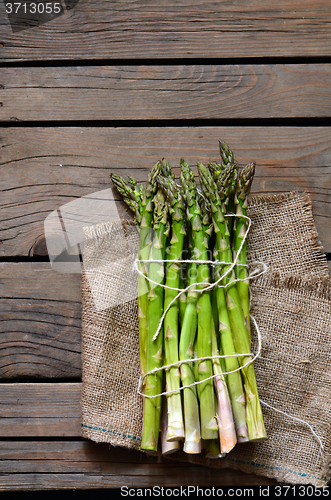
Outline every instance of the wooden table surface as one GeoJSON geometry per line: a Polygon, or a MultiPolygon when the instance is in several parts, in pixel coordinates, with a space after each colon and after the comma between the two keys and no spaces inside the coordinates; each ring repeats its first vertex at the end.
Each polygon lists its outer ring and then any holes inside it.
{"type": "Polygon", "coordinates": [[[184,2],[152,0],[81,0],[73,7],[65,10],[63,15],[39,26],[13,33],[7,17],[4,3],[0,3],[0,190],[0,486],[0,490],[115,488],[122,486],[182,485],[221,486],[277,484],[272,480],[229,470],[216,471],[201,467],[148,458],[138,452],[109,448],[80,438],[81,348],[81,310],[80,275],[53,271],[49,262],[44,233],[44,220],[53,211],[70,201],[110,187],[109,173],[114,170],[125,173],[134,172],[141,181],[156,160],[164,156],[175,166],[182,155],[191,164],[218,158],[218,141],[221,137],[230,144],[240,164],[257,160],[257,171],[253,192],[272,193],[291,190],[308,191],[311,195],[316,226],[327,256],[331,256],[331,3],[327,0],[275,0],[271,3],[260,0],[238,2],[234,0],[188,0],[184,2]]]}

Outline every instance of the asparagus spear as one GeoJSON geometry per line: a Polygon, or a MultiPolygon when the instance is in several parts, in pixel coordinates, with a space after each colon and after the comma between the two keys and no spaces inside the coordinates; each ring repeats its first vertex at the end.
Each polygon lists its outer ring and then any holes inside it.
{"type": "MultiPolygon", "coordinates": [[[[199,202],[197,198],[197,192],[193,172],[183,159],[181,159],[181,182],[183,191],[183,195],[187,206],[187,216],[191,226],[194,245],[193,255],[195,259],[208,260],[208,238],[212,228],[209,224],[208,220],[201,221],[201,211],[199,202]]],[[[211,379],[201,384],[199,391],[200,395],[200,411],[201,435],[203,439],[210,439],[217,438],[217,422],[215,418],[215,404],[213,383],[211,379]]],[[[210,293],[200,293],[197,301],[198,321],[198,332],[197,341],[198,357],[206,357],[211,356],[211,319],[212,313],[210,293]]],[[[203,381],[212,375],[212,364],[210,360],[199,361],[198,365],[199,381],[203,381]]],[[[197,276],[198,283],[209,284],[209,267],[206,263],[198,265],[197,276]]],[[[203,290],[203,286],[199,285],[199,290],[203,290]]]]}
{"type": "MultiPolygon", "coordinates": [[[[161,434],[161,447],[162,453],[163,455],[167,455],[175,452],[179,450],[180,449],[180,445],[179,441],[174,441],[170,442],[166,440],[166,437],[168,429],[168,423],[167,406],[166,399],[163,399],[162,402],[161,425],[160,436],[161,434]]],[[[167,392],[167,388],[166,386],[166,390],[167,392]]]]}
{"type": "Polygon", "coordinates": [[[223,170],[224,168],[224,164],[220,164],[216,162],[208,162],[208,168],[213,177],[214,181],[216,182],[219,176],[223,170]]]}
{"type": "MultiPolygon", "coordinates": [[[[154,176],[158,169],[158,163],[151,172],[149,176],[149,180],[145,191],[142,186],[139,191],[136,188],[136,182],[134,178],[130,177],[128,182],[120,176],[115,174],[111,174],[111,178],[117,189],[123,197],[124,201],[135,214],[135,223],[140,229],[140,246],[139,259],[144,260],[148,259],[151,239],[152,213],[152,205],[151,200],[154,189],[155,181],[154,176]]],[[[146,326],[147,304],[148,282],[138,273],[138,310],[139,332],[140,362],[142,375],[146,372],[146,326]]],[[[139,263],[139,268],[147,277],[147,264],[139,263]]]]}
{"type": "MultiPolygon", "coordinates": [[[[161,164],[161,171],[162,175],[166,178],[170,177],[173,182],[175,179],[175,175],[172,171],[170,164],[164,159],[162,159],[161,164]]],[[[184,317],[184,316],[186,305],[186,301],[187,297],[185,292],[179,296],[179,317],[180,323],[181,325],[184,317]]],[[[181,270],[180,275],[180,279],[179,288],[183,288],[182,269],[181,270]]],[[[184,230],[185,230],[185,224],[183,223],[184,230]]],[[[175,184],[174,182],[172,183],[175,184]]]]}
{"type": "MultiPolygon", "coordinates": [[[[215,258],[220,261],[227,262],[231,262],[232,258],[227,220],[224,216],[224,206],[222,206],[221,199],[214,181],[210,173],[203,164],[198,163],[198,169],[201,185],[212,214],[214,226],[214,231],[216,236],[215,243],[215,258]]],[[[225,363],[226,371],[231,372],[227,376],[229,395],[230,395],[238,442],[243,442],[248,441],[248,431],[246,423],[245,398],[241,376],[239,371],[234,371],[239,369],[239,363],[237,357],[225,357],[225,363]]],[[[231,330],[230,321],[226,304],[226,295],[223,287],[216,287],[216,294],[219,322],[220,342],[224,355],[230,356],[236,353],[231,330]]],[[[222,276],[229,266],[216,266],[216,281],[222,276]]],[[[222,280],[221,285],[225,285],[225,280],[222,280]]],[[[223,177],[229,179],[229,174],[223,177]]]]}
{"type": "MultiPolygon", "coordinates": [[[[196,337],[197,325],[198,321],[197,316],[197,291],[194,285],[197,281],[197,264],[193,262],[187,265],[187,284],[190,288],[188,290],[186,307],[181,330],[179,350],[180,360],[194,359],[194,350],[193,348],[196,337]]],[[[185,440],[183,450],[189,454],[197,454],[201,452],[201,437],[199,411],[199,407],[197,395],[197,385],[183,389],[183,401],[185,429],[185,440]]],[[[183,386],[188,386],[195,383],[199,379],[195,377],[193,364],[186,363],[181,365],[180,371],[183,386]]],[[[191,234],[191,229],[189,224],[188,229],[191,234]]],[[[191,251],[188,259],[192,258],[191,251]]],[[[192,251],[192,244],[190,248],[192,251]]]]}
{"type": "Polygon", "coordinates": [[[222,165],[225,167],[231,165],[237,164],[236,159],[235,161],[234,155],[228,144],[224,141],[220,140],[219,142],[219,146],[220,154],[222,161],[222,165]]]}
{"type": "MultiPolygon", "coordinates": [[[[187,302],[187,294],[188,293],[184,292],[179,296],[179,321],[182,328],[185,313],[187,302]]],[[[182,266],[181,268],[180,275],[181,273],[179,284],[179,288],[184,289],[184,283],[182,275],[182,266]]]]}
{"type": "MultiPolygon", "coordinates": [[[[228,390],[222,370],[220,360],[216,358],[213,361],[213,369],[215,377],[215,384],[218,403],[218,409],[217,418],[219,425],[219,436],[221,453],[224,454],[229,453],[234,447],[237,442],[236,432],[228,390]]],[[[212,319],[212,356],[218,356],[219,353],[214,322],[212,319]]]]}
{"type": "MultiPolygon", "coordinates": [[[[157,162],[152,169],[148,177],[147,185],[142,197],[141,207],[140,238],[140,251],[139,258],[142,262],[140,264],[140,268],[144,275],[148,277],[148,264],[142,261],[147,261],[149,257],[152,241],[153,207],[153,198],[157,188],[156,178],[160,170],[160,162],[157,162]]],[[[148,295],[150,288],[149,282],[142,276],[138,274],[138,310],[139,332],[140,357],[141,361],[141,368],[143,375],[147,370],[146,364],[147,350],[147,319],[148,295]]]]}
{"type": "MultiPolygon", "coordinates": [[[[226,292],[226,301],[235,348],[238,354],[250,353],[250,337],[247,329],[240,298],[236,284],[234,283],[235,275],[234,270],[224,278],[227,285],[226,292]]],[[[249,435],[249,439],[255,441],[267,438],[261,409],[253,364],[250,364],[241,370],[244,383],[244,387],[246,396],[246,419],[249,435]]],[[[239,358],[239,363],[242,367],[253,358],[250,356],[244,356],[239,358]]],[[[252,178],[249,174],[247,178],[247,183],[252,183],[252,178]]],[[[222,206],[224,210],[224,202],[222,206]]]]}
{"type": "MultiPolygon", "coordinates": [[[[161,328],[157,340],[152,340],[158,328],[163,312],[164,288],[160,286],[164,281],[164,263],[154,262],[150,264],[149,274],[150,279],[159,284],[151,286],[148,296],[147,323],[147,358],[146,367],[148,372],[157,368],[161,368],[163,363],[163,325],[161,328]]],[[[154,397],[161,394],[163,376],[161,370],[146,377],[145,392],[145,396],[152,396],[152,398],[146,397],[144,401],[144,409],[143,426],[141,448],[148,450],[157,451],[161,409],[161,396],[154,397]]],[[[150,257],[151,260],[164,260],[165,256],[166,243],[169,232],[168,213],[166,201],[162,189],[159,188],[154,197],[154,215],[153,224],[154,234],[150,257]]]]}
{"type": "Polygon", "coordinates": [[[210,439],[206,441],[205,452],[205,457],[209,459],[217,459],[222,457],[222,455],[220,449],[220,443],[218,438],[214,438],[216,439],[210,439]]]}
{"type": "Polygon", "coordinates": [[[135,224],[139,226],[140,225],[142,216],[141,211],[142,196],[141,191],[131,187],[128,181],[127,181],[122,177],[116,174],[110,174],[111,178],[113,182],[119,193],[123,196],[123,200],[127,205],[131,209],[135,216],[135,224]]]}
{"type": "MultiPolygon", "coordinates": [[[[247,197],[250,191],[255,171],[255,162],[251,162],[239,173],[238,180],[237,189],[235,197],[236,211],[236,215],[240,217],[235,219],[234,224],[234,255],[238,255],[238,263],[246,265],[247,263],[247,241],[246,239],[239,254],[238,253],[243,240],[246,234],[248,224],[246,218],[240,216],[246,216],[247,202],[247,197]]],[[[237,286],[241,302],[247,329],[250,339],[250,327],[249,304],[249,282],[247,278],[247,268],[244,266],[237,266],[236,276],[242,281],[237,282],[237,286]]]]}
{"type": "Polygon", "coordinates": [[[163,158],[161,161],[161,173],[165,178],[169,177],[173,180],[175,179],[175,175],[174,174],[172,171],[170,164],[163,158]]]}
{"type": "MultiPolygon", "coordinates": [[[[244,300],[242,304],[237,286],[231,285],[227,288],[227,304],[234,337],[235,345],[238,353],[249,353],[251,348],[249,331],[247,327],[248,323],[249,313],[248,280],[244,280],[241,287],[244,300]],[[243,309],[246,312],[244,317],[243,309]]],[[[246,415],[249,432],[250,440],[258,440],[267,438],[261,409],[253,364],[249,364],[248,366],[242,369],[242,375],[244,380],[247,404],[246,415]]],[[[242,215],[246,208],[246,198],[251,186],[255,168],[255,163],[247,165],[239,175],[240,179],[238,186],[240,190],[237,195],[236,199],[237,209],[237,214],[242,215]]],[[[246,222],[244,218],[236,220],[235,230],[236,252],[238,252],[241,243],[246,231],[246,222]]],[[[245,244],[239,257],[241,262],[246,264],[246,246],[245,244]]],[[[244,356],[238,359],[242,367],[252,358],[249,356],[244,356]]],[[[240,266],[239,276],[243,277],[247,277],[247,273],[246,268],[240,266]]]]}
{"type": "MultiPolygon", "coordinates": [[[[212,360],[213,372],[216,376],[214,380],[216,389],[215,400],[215,408],[218,408],[216,415],[218,423],[219,435],[219,439],[213,440],[217,449],[221,449],[222,454],[227,453],[234,447],[237,441],[230,399],[227,387],[222,372],[220,360],[216,358],[212,360]]],[[[213,315],[211,317],[211,333],[212,355],[218,356],[219,352],[216,337],[215,325],[213,315]]],[[[210,220],[210,215],[207,211],[207,201],[205,197],[200,201],[201,209],[201,215],[205,214],[201,221],[206,224],[205,219],[209,222],[210,220]]]]}
{"type": "MultiPolygon", "coordinates": [[[[177,363],[179,359],[179,331],[178,327],[179,311],[179,303],[178,299],[173,303],[177,295],[180,282],[181,259],[183,250],[184,240],[186,234],[184,226],[184,203],[180,192],[171,176],[166,177],[160,177],[158,181],[163,190],[168,202],[168,209],[172,217],[171,228],[172,233],[170,243],[170,249],[166,259],[175,261],[167,265],[166,287],[164,294],[164,310],[170,307],[164,319],[165,343],[165,361],[167,365],[177,363]]],[[[184,438],[184,424],[183,419],[180,389],[180,372],[179,367],[175,366],[166,371],[166,378],[168,391],[179,391],[167,396],[168,418],[168,428],[166,440],[170,441],[176,441],[184,438]]]]}
{"type": "MultiPolygon", "coordinates": [[[[237,177],[239,166],[238,162],[235,160],[234,155],[232,151],[227,143],[223,141],[219,141],[220,153],[222,161],[222,168],[218,172],[217,183],[220,191],[222,186],[227,185],[227,192],[225,196],[224,203],[226,210],[227,214],[233,213],[234,209],[234,197],[236,189],[237,177]],[[222,177],[228,177],[228,178],[222,182],[222,177]]],[[[233,227],[234,223],[234,217],[229,217],[227,221],[228,227],[230,234],[232,234],[233,227]]]]}

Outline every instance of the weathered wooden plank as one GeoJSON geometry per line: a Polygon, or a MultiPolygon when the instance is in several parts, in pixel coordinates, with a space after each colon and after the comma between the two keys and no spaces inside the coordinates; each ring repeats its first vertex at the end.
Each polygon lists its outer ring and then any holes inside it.
{"type": "Polygon", "coordinates": [[[174,58],[211,57],[215,58],[277,56],[329,56],[331,49],[330,31],[331,7],[328,0],[275,0],[272,5],[263,1],[249,0],[243,3],[230,0],[215,2],[208,0],[190,0],[185,2],[150,0],[127,1],[123,0],[80,0],[76,7],[50,22],[13,34],[5,12],[5,7],[1,3],[0,30],[0,59],[4,61],[37,60],[146,58],[174,58]]]}
{"type": "Polygon", "coordinates": [[[9,263],[1,262],[0,267],[0,333],[1,337],[0,354],[0,378],[5,379],[26,377],[60,378],[81,377],[81,307],[80,274],[62,274],[51,269],[50,263],[9,263]]]}
{"type": "Polygon", "coordinates": [[[81,383],[14,383],[0,384],[0,437],[40,437],[51,436],[55,437],[64,436],[80,436],[80,424],[81,416],[80,407],[81,383]]]}
{"type": "MultiPolygon", "coordinates": [[[[240,495],[245,491],[248,496],[253,497],[254,491],[250,486],[278,485],[275,481],[265,478],[255,477],[233,471],[229,475],[228,470],[224,471],[203,471],[198,475],[195,468],[189,475],[185,469],[184,470],[174,467],[177,473],[183,473],[183,477],[173,476],[154,476],[148,477],[137,475],[131,476],[129,472],[125,475],[119,476],[107,476],[100,474],[94,474],[90,476],[85,474],[53,474],[44,473],[7,475],[0,477],[0,484],[1,490],[6,491],[54,490],[63,489],[90,489],[111,488],[115,489],[124,487],[129,488],[151,488],[151,493],[147,494],[151,496],[153,487],[155,487],[155,493],[160,496],[162,487],[169,487],[194,486],[204,487],[221,486],[237,486],[238,490],[231,488],[231,495],[236,492],[240,495]]],[[[191,498],[193,494],[193,490],[191,489],[191,498]]]]}
{"type": "MultiPolygon", "coordinates": [[[[320,239],[326,251],[331,252],[331,207],[330,201],[331,178],[331,127],[225,127],[85,128],[34,128],[26,127],[19,130],[10,128],[2,129],[0,139],[2,158],[0,166],[0,187],[2,199],[0,210],[0,255],[47,255],[44,233],[44,220],[51,212],[60,208],[68,202],[89,194],[99,192],[110,188],[109,173],[115,171],[136,176],[139,181],[145,180],[149,169],[157,159],[166,156],[172,165],[178,165],[181,155],[193,166],[198,159],[203,162],[218,158],[218,141],[221,137],[230,144],[240,164],[244,164],[253,159],[257,161],[257,171],[253,186],[253,193],[265,193],[295,190],[306,190],[311,194],[315,219],[320,239]]],[[[80,213],[76,215],[82,226],[90,221],[91,204],[79,206],[80,213]]],[[[106,203],[103,217],[107,218],[111,211],[106,203]]],[[[117,203],[115,207],[123,212],[123,203],[117,203]]]]}
{"type": "MultiPolygon", "coordinates": [[[[58,441],[54,450],[54,442],[34,442],[32,447],[30,442],[22,442],[19,447],[15,442],[8,441],[1,450],[0,473],[32,473],[37,471],[47,464],[47,473],[101,473],[120,477],[127,472],[132,476],[161,476],[169,476],[173,478],[188,471],[191,481],[194,477],[190,474],[195,468],[197,473],[196,480],[200,479],[208,473],[208,469],[163,458],[158,462],[158,457],[152,457],[138,451],[115,448],[106,444],[97,444],[90,441],[78,441],[64,442],[58,441]],[[177,472],[174,468],[180,469],[181,473],[177,472]]],[[[239,485],[237,474],[228,469],[224,475],[228,475],[226,480],[239,485]]],[[[247,475],[256,480],[256,475],[247,475]]],[[[224,485],[224,477],[221,481],[224,485]]],[[[218,476],[222,475],[218,471],[218,476]]],[[[185,484],[193,484],[189,482],[185,484]]]]}
{"type": "MultiPolygon", "coordinates": [[[[0,378],[4,380],[23,377],[28,378],[77,378],[81,376],[81,315],[80,274],[62,274],[51,270],[50,265],[43,263],[0,263],[0,284],[1,295],[0,300],[0,333],[1,337],[0,354],[0,378]]],[[[330,271],[331,273],[331,261],[328,261],[330,271]]]]}
{"type": "Polygon", "coordinates": [[[203,65],[181,66],[127,66],[11,68],[3,68],[0,80],[0,120],[52,120],[111,120],[164,119],[196,119],[298,117],[323,117],[331,115],[331,64],[304,64],[300,65],[203,65]]]}
{"type": "Polygon", "coordinates": [[[123,486],[137,487],[166,486],[186,486],[190,485],[209,486],[237,486],[272,485],[277,484],[274,480],[229,469],[215,470],[162,458],[150,457],[140,452],[111,447],[105,444],[97,444],[89,441],[23,442],[6,441],[1,443],[0,462],[0,489],[5,490],[69,488],[119,488],[123,486]]]}
{"type": "Polygon", "coordinates": [[[197,484],[238,485],[247,480],[247,484],[275,484],[273,481],[232,471],[217,471],[149,456],[132,451],[100,445],[87,441],[60,442],[62,436],[80,437],[80,405],[81,383],[53,384],[49,383],[39,384],[15,383],[17,384],[0,384],[0,437],[14,438],[25,437],[59,437],[58,441],[21,442],[12,440],[1,442],[0,461],[0,489],[17,489],[37,487],[54,488],[55,477],[60,480],[56,487],[118,487],[124,485],[149,486],[153,484],[178,485],[197,484]],[[11,474],[15,474],[15,481],[10,479],[11,474]],[[42,479],[45,475],[50,481],[42,479]]]}

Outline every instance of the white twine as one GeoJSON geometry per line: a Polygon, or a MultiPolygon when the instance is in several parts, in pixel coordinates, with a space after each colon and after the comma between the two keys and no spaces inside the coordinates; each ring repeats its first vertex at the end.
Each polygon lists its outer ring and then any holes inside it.
{"type": "Polygon", "coordinates": [[[158,327],[154,335],[152,340],[155,341],[160,333],[165,316],[171,307],[183,293],[187,292],[191,287],[201,287],[200,289],[196,289],[197,292],[202,293],[211,289],[216,286],[226,288],[237,282],[258,277],[267,271],[268,267],[264,262],[255,262],[263,266],[263,270],[259,272],[256,270],[254,271],[244,279],[237,278],[224,285],[219,283],[233,270],[236,265],[242,265],[246,267],[246,265],[237,262],[248,235],[252,223],[251,219],[247,216],[236,214],[228,214],[224,217],[236,217],[248,219],[248,225],[240,246],[233,262],[216,261],[192,259],[180,260],[164,260],[162,259],[158,260],[150,259],[146,260],[136,259],[134,265],[137,272],[148,281],[158,286],[171,290],[178,291],[176,296],[169,304],[162,314],[158,327]],[[162,283],[158,283],[147,276],[138,268],[138,263],[164,263],[167,262],[178,263],[180,262],[202,264],[223,265],[229,265],[229,267],[218,280],[208,285],[204,282],[193,283],[185,288],[184,289],[172,287],[170,287],[162,283]]]}
{"type": "MultiPolygon", "coordinates": [[[[256,261],[255,264],[259,264],[264,268],[260,271],[256,270],[253,271],[244,279],[237,278],[224,285],[219,283],[237,266],[249,267],[245,264],[242,264],[237,262],[248,235],[252,223],[251,219],[247,216],[236,214],[228,214],[224,217],[238,217],[248,219],[248,225],[245,234],[238,251],[232,263],[222,261],[198,260],[189,259],[183,260],[160,260],[148,259],[146,260],[136,259],[134,263],[135,268],[140,275],[150,282],[158,286],[179,292],[175,298],[171,301],[161,317],[157,330],[152,340],[155,341],[159,334],[165,317],[171,306],[176,302],[180,295],[186,292],[192,287],[201,287],[201,289],[196,289],[197,292],[202,293],[211,289],[216,286],[225,288],[237,282],[248,280],[259,277],[268,270],[268,266],[262,262],[256,261]],[[224,274],[216,281],[208,285],[204,282],[200,283],[194,283],[183,289],[168,286],[164,284],[156,282],[144,274],[138,267],[138,263],[185,263],[208,264],[213,266],[220,265],[231,265],[224,274]]],[[[162,396],[169,396],[183,390],[206,382],[220,375],[218,373],[204,379],[171,391],[166,391],[159,394],[150,396],[145,394],[141,391],[144,379],[148,376],[163,370],[168,370],[173,367],[179,367],[183,364],[207,360],[222,359],[230,357],[251,357],[243,366],[228,372],[222,372],[222,375],[227,375],[242,370],[254,362],[261,353],[262,343],[261,334],[255,318],[251,315],[257,333],[258,343],[258,349],[255,355],[251,353],[224,355],[217,355],[197,358],[197,357],[183,360],[154,369],[140,376],[137,392],[141,396],[147,398],[152,399],[162,396]]],[[[311,432],[318,442],[320,446],[321,455],[324,451],[324,447],[321,439],[317,434],[309,423],[301,419],[276,408],[260,399],[261,404],[289,418],[297,421],[308,427],[311,432]]]]}
{"type": "MultiPolygon", "coordinates": [[[[223,285],[219,284],[233,269],[237,264],[238,259],[246,240],[252,223],[251,219],[247,216],[236,214],[228,214],[224,216],[244,218],[248,221],[248,225],[240,246],[236,255],[232,263],[220,261],[198,260],[189,259],[176,261],[172,260],[162,259],[157,260],[151,259],[146,260],[136,259],[134,264],[138,273],[150,282],[167,289],[179,292],[164,311],[159,323],[157,330],[153,337],[153,342],[157,339],[165,317],[172,304],[178,299],[181,294],[186,292],[193,287],[203,287],[195,291],[203,293],[217,286],[222,287],[227,287],[238,281],[242,281],[256,277],[266,272],[268,268],[265,263],[261,263],[264,269],[258,273],[254,272],[248,277],[244,279],[235,279],[227,284],[223,285]],[[221,264],[230,265],[226,272],[216,281],[208,285],[204,282],[200,283],[193,283],[184,289],[172,287],[154,281],[144,274],[138,267],[138,263],[149,263],[179,262],[220,265],[221,264]]],[[[261,335],[256,320],[252,317],[257,331],[258,339],[258,353],[252,358],[253,354],[249,353],[228,355],[218,355],[184,360],[180,361],[154,369],[144,374],[140,378],[138,388],[138,395],[152,399],[164,395],[170,395],[179,391],[177,390],[164,392],[156,395],[148,396],[141,392],[143,381],[148,375],[151,375],[163,370],[167,370],[173,367],[179,367],[183,364],[199,361],[225,358],[228,357],[252,357],[244,365],[230,372],[224,372],[224,374],[232,373],[241,370],[253,362],[259,355],[261,351],[261,335]]],[[[186,386],[181,386],[179,390],[203,383],[214,378],[218,375],[213,375],[209,377],[186,386]]]]}
{"type": "Polygon", "coordinates": [[[299,418],[293,416],[283,411],[276,408],[271,405],[260,399],[260,402],[265,406],[273,410],[286,416],[287,417],[297,421],[303,424],[308,427],[313,435],[315,436],[319,443],[321,451],[323,452],[324,451],[324,447],[320,437],[318,436],[311,425],[307,422],[299,418]]]}
{"type": "MultiPolygon", "coordinates": [[[[137,392],[140,396],[151,399],[162,396],[169,396],[180,391],[205,382],[215,378],[220,374],[215,374],[207,378],[179,388],[175,390],[163,392],[157,395],[147,395],[142,392],[141,391],[144,379],[149,375],[155,374],[159,371],[166,370],[176,366],[180,367],[183,364],[206,360],[211,360],[232,357],[240,357],[253,356],[253,358],[249,360],[242,366],[234,370],[227,372],[222,372],[222,375],[227,375],[243,369],[250,364],[254,362],[261,353],[262,345],[262,339],[260,331],[255,318],[251,315],[257,334],[258,342],[258,349],[254,357],[252,353],[225,355],[216,355],[208,357],[192,358],[181,361],[158,368],[150,371],[140,376],[137,392]]],[[[321,439],[310,424],[302,419],[291,415],[290,414],[278,409],[259,398],[261,404],[272,410],[277,412],[306,426],[317,440],[319,444],[322,457],[323,459],[324,446],[321,439]]]]}
{"type": "Polygon", "coordinates": [[[251,317],[253,320],[257,333],[258,339],[258,350],[256,354],[249,353],[226,355],[215,355],[211,356],[190,358],[185,360],[181,360],[177,362],[159,367],[147,372],[140,377],[137,391],[139,395],[151,399],[161,396],[166,395],[168,396],[177,393],[182,390],[188,388],[204,383],[209,380],[213,379],[221,374],[215,374],[200,381],[196,381],[190,384],[171,391],[166,391],[156,395],[147,395],[142,392],[141,391],[143,384],[144,379],[148,376],[156,373],[163,370],[168,370],[173,367],[179,367],[183,364],[186,364],[194,362],[207,360],[222,359],[232,357],[252,357],[252,359],[248,360],[244,365],[234,370],[227,372],[222,372],[222,375],[227,375],[239,371],[243,369],[250,364],[254,362],[256,358],[260,355],[262,346],[262,341],[261,334],[256,321],[252,315],[251,317]]]}

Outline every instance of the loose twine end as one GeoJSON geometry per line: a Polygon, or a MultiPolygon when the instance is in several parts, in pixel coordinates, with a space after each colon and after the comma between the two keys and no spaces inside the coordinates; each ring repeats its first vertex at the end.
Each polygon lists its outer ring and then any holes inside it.
{"type": "MultiPolygon", "coordinates": [[[[212,289],[216,286],[226,288],[237,282],[254,279],[267,272],[268,268],[267,264],[259,261],[253,262],[261,267],[254,270],[244,279],[237,278],[224,285],[220,283],[236,266],[245,265],[237,262],[248,235],[252,222],[250,218],[246,216],[234,214],[228,214],[227,217],[240,217],[248,220],[248,226],[244,237],[233,262],[188,259],[176,261],[172,260],[157,260],[149,259],[147,260],[135,259],[134,266],[137,272],[152,284],[171,290],[178,291],[178,293],[165,310],[161,318],[156,332],[152,341],[156,340],[160,332],[165,317],[169,309],[177,300],[181,294],[185,293],[192,287],[203,287],[195,291],[202,293],[212,289]],[[154,281],[143,273],[139,268],[139,263],[158,263],[162,264],[171,262],[205,264],[214,265],[224,265],[229,267],[218,280],[208,285],[205,283],[195,283],[183,289],[175,288],[154,281]]],[[[234,370],[227,372],[223,372],[224,376],[242,370],[255,361],[260,356],[262,347],[262,340],[261,333],[255,318],[251,315],[256,330],[258,343],[258,348],[256,354],[249,353],[226,355],[216,355],[212,356],[191,358],[183,360],[154,369],[140,376],[137,391],[140,396],[151,399],[163,396],[169,397],[173,394],[177,394],[181,391],[215,378],[218,375],[213,375],[207,378],[179,388],[172,391],[165,391],[159,394],[150,396],[142,393],[145,378],[158,372],[164,370],[168,370],[173,367],[179,367],[184,364],[207,360],[211,360],[232,357],[249,358],[245,364],[234,370]]],[[[311,424],[301,419],[276,408],[268,403],[260,399],[260,403],[266,407],[302,424],[306,426],[319,443],[321,459],[324,460],[324,447],[321,439],[314,430],[311,424]]]]}

